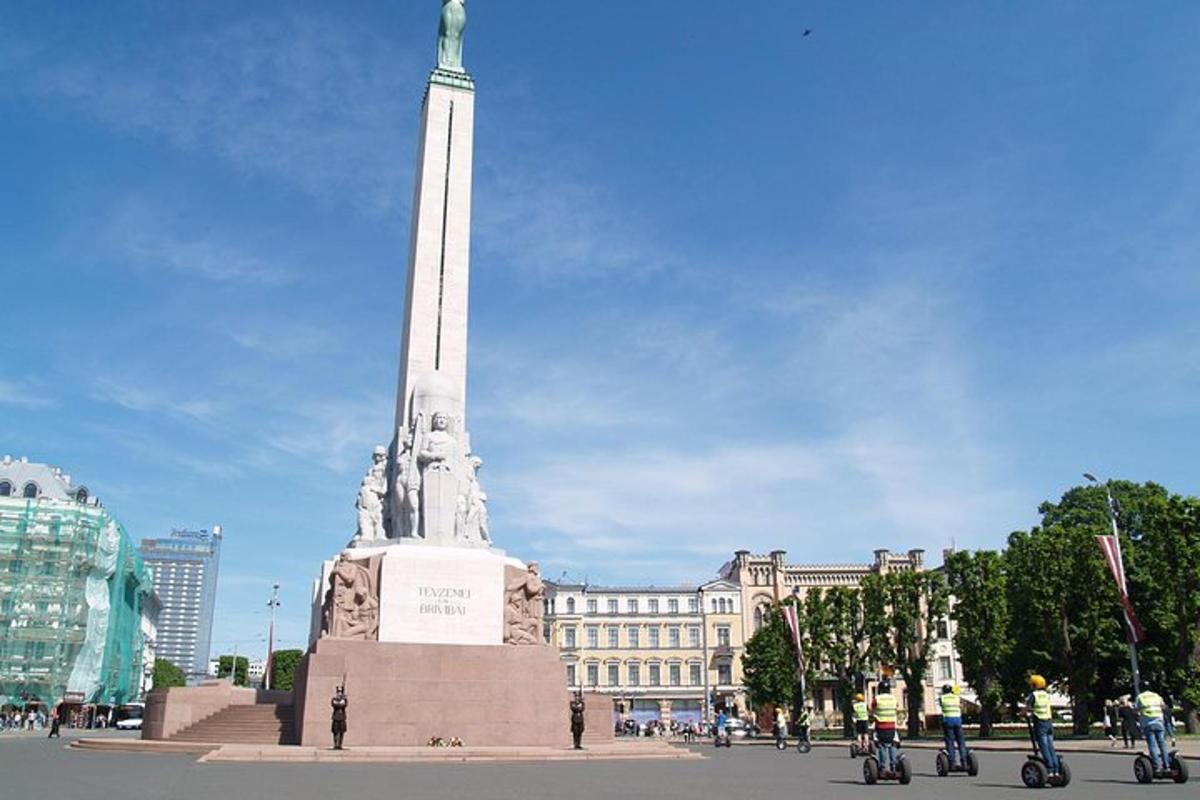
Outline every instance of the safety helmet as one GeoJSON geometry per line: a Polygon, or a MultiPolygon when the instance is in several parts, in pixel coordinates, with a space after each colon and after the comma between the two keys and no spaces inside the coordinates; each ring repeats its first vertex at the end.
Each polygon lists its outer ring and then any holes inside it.
{"type": "Polygon", "coordinates": [[[865,696],[861,693],[856,693],[855,696],[855,700],[858,701],[863,701],[865,696]]]}
{"type": "Polygon", "coordinates": [[[1030,676],[1028,680],[1030,687],[1036,690],[1045,689],[1047,684],[1046,679],[1039,674],[1034,673],[1030,676]]]}
{"type": "Polygon", "coordinates": [[[955,691],[955,687],[949,683],[945,683],[942,689],[942,694],[950,694],[955,691]]]}
{"type": "Polygon", "coordinates": [[[890,693],[892,688],[890,681],[885,678],[885,679],[880,682],[878,686],[878,691],[884,693],[890,693]]]}
{"type": "Polygon", "coordinates": [[[957,695],[961,693],[961,688],[959,685],[955,684],[953,687],[953,693],[957,695]]]}

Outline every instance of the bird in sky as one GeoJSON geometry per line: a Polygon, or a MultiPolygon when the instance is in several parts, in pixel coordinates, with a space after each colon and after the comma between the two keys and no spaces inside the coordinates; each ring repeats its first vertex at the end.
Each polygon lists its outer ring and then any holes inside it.
{"type": "Polygon", "coordinates": [[[805,29],[803,32],[802,37],[806,37],[810,35],[813,32],[812,29],[805,29]]]}

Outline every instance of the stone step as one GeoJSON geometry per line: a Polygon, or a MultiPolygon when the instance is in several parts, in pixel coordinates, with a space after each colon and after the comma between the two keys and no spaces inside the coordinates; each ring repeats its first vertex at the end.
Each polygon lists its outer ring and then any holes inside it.
{"type": "Polygon", "coordinates": [[[168,741],[177,742],[210,742],[256,744],[288,744],[296,742],[293,721],[293,707],[289,705],[257,704],[251,705],[231,706],[196,723],[170,737],[168,741]]]}

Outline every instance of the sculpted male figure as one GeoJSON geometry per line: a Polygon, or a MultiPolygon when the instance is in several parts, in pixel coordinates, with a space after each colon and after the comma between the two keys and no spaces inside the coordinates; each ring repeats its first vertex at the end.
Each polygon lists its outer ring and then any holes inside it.
{"type": "Polygon", "coordinates": [[[386,469],[387,465],[387,450],[378,445],[373,451],[373,463],[362,481],[356,502],[358,526],[355,539],[368,542],[380,540],[386,537],[383,520],[384,501],[387,491],[386,469]]]}

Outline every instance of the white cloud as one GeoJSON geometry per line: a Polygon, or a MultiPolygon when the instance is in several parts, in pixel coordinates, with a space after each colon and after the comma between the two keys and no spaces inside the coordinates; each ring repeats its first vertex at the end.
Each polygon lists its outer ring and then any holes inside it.
{"type": "Polygon", "coordinates": [[[414,94],[420,71],[414,58],[381,32],[358,27],[344,16],[289,13],[238,20],[213,28],[196,28],[162,36],[157,42],[140,36],[136,45],[90,38],[52,46],[35,38],[18,39],[6,62],[9,91],[65,101],[113,129],[134,135],[158,138],[187,151],[212,150],[241,170],[277,177],[317,197],[332,191],[347,193],[359,206],[375,213],[386,213],[408,194],[401,179],[411,164],[395,155],[407,151],[399,103],[414,94]],[[402,91],[398,76],[410,76],[413,91],[402,91]]]}
{"type": "Polygon", "coordinates": [[[54,406],[55,402],[51,397],[47,396],[40,384],[24,381],[14,381],[0,379],[0,405],[5,405],[29,408],[42,408],[54,406]]]}
{"type": "Polygon", "coordinates": [[[158,413],[173,417],[202,422],[210,421],[221,409],[220,403],[204,398],[192,398],[182,399],[170,395],[159,387],[148,384],[102,378],[95,381],[91,394],[94,399],[115,405],[129,411],[144,413],[158,413]]]}

